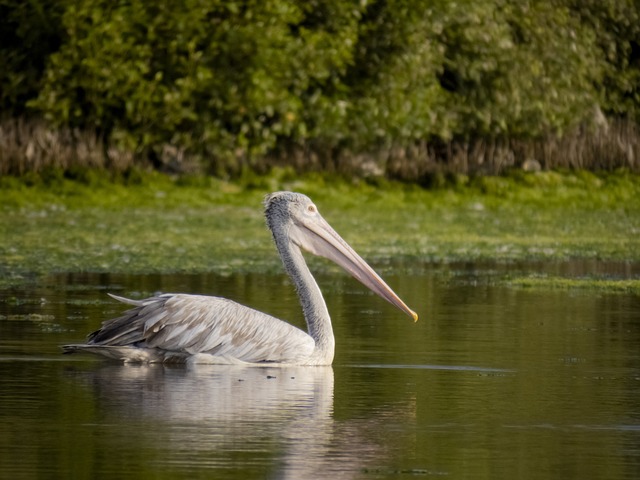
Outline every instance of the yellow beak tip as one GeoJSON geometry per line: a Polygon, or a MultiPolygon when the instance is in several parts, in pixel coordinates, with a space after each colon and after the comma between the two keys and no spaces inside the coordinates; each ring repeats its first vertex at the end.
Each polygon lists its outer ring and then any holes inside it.
{"type": "Polygon", "coordinates": [[[417,313],[413,311],[411,311],[411,314],[414,320],[414,322],[417,322],[419,317],[417,313]]]}

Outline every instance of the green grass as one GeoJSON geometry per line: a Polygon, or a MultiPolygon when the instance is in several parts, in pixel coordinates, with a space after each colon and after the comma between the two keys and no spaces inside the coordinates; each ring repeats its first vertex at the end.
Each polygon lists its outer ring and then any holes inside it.
{"type": "Polygon", "coordinates": [[[415,265],[464,261],[485,261],[562,260],[580,258],[640,262],[640,177],[623,172],[598,176],[587,172],[522,174],[505,177],[456,178],[447,188],[426,190],[417,186],[384,181],[356,181],[316,174],[299,177],[284,169],[266,177],[249,177],[232,183],[206,177],[176,179],[158,174],[139,173],[115,179],[93,173],[71,180],[59,175],[26,179],[0,178],[0,282],[10,284],[57,272],[125,272],[129,273],[182,272],[279,271],[280,265],[263,221],[261,201],[266,192],[289,188],[309,194],[335,229],[366,258],[382,266],[394,258],[415,265]]]}

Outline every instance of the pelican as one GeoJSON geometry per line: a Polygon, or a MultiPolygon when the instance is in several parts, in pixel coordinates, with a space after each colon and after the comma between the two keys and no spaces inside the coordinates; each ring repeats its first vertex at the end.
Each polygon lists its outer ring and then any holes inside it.
{"type": "Polygon", "coordinates": [[[100,329],[90,334],[86,344],[63,345],[64,353],[86,352],[125,362],[158,363],[259,364],[330,365],[334,359],[335,342],[329,314],[321,292],[302,255],[302,250],[334,261],[367,287],[417,321],[418,317],[373,270],[333,229],[321,216],[315,204],[305,195],[292,192],[276,192],[266,196],[264,202],[266,220],[285,269],[295,286],[307,325],[308,333],[279,319],[224,298],[183,294],[161,294],[142,300],[132,300],[111,295],[115,299],[134,307],[121,316],[104,322],[100,329]]]}

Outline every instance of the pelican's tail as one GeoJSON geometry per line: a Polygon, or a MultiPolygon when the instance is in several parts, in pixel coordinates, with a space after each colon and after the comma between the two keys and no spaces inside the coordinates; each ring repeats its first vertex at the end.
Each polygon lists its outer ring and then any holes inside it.
{"type": "Polygon", "coordinates": [[[116,295],[111,293],[107,293],[110,297],[123,303],[135,306],[144,306],[146,301],[142,300],[136,300],[130,299],[116,295]]]}

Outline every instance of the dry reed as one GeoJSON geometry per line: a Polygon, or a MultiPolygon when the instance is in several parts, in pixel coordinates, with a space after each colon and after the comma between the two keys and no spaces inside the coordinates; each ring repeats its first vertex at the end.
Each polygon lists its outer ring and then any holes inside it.
{"type": "Polygon", "coordinates": [[[619,169],[625,169],[636,172],[640,171],[640,130],[635,123],[625,120],[613,120],[602,126],[590,128],[580,128],[560,136],[550,135],[543,139],[527,140],[501,139],[481,139],[465,142],[452,142],[437,145],[423,142],[408,148],[389,149],[385,155],[379,156],[378,163],[383,162],[387,175],[406,180],[414,180],[438,173],[448,173],[472,175],[482,174],[499,175],[515,168],[531,171],[564,169],[569,170],[611,171],[619,169]]]}
{"type": "Polygon", "coordinates": [[[101,138],[94,134],[88,132],[69,129],[52,129],[43,122],[38,120],[10,119],[0,122],[0,175],[23,175],[29,172],[40,173],[44,170],[52,168],[67,171],[76,167],[104,169],[122,172],[134,164],[134,154],[113,148],[107,148],[101,138]]]}
{"type": "MultiPolygon", "coordinates": [[[[250,167],[257,172],[265,172],[274,166],[289,166],[300,172],[321,170],[365,177],[385,176],[402,180],[422,182],[439,174],[492,175],[501,174],[515,168],[529,171],[563,169],[584,169],[594,171],[624,169],[636,172],[640,171],[640,133],[638,125],[628,120],[613,120],[593,128],[580,128],[561,136],[550,136],[539,140],[481,139],[472,141],[432,142],[418,142],[412,145],[382,148],[373,153],[355,153],[345,149],[328,148],[311,145],[283,149],[280,153],[253,160],[250,167]]],[[[145,167],[149,165],[148,159],[138,157],[134,153],[109,146],[96,134],[70,129],[52,129],[42,121],[8,119],[0,122],[0,175],[23,175],[29,172],[40,173],[50,168],[66,171],[76,168],[103,169],[120,173],[134,166],[145,167]]],[[[161,161],[156,164],[172,172],[202,173],[208,170],[206,166],[181,152],[175,155],[175,148],[165,145],[160,148],[161,161]]]]}

